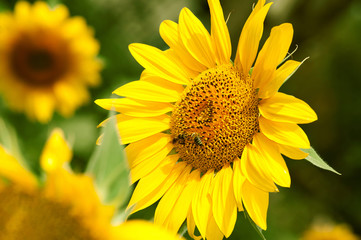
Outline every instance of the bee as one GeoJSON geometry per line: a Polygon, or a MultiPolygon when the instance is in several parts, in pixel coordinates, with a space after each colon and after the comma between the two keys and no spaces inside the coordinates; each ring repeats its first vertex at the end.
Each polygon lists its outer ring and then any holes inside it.
{"type": "Polygon", "coordinates": [[[177,137],[173,138],[172,143],[174,144],[178,142],[180,144],[185,144],[185,138],[184,134],[179,134],[177,137]]]}
{"type": "Polygon", "coordinates": [[[198,133],[195,132],[191,134],[191,138],[193,139],[195,144],[199,146],[203,146],[203,143],[198,133]]]}

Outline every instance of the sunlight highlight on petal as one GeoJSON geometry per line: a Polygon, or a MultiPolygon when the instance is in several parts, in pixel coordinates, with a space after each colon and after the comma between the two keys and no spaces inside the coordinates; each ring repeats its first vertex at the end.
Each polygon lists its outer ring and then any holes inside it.
{"type": "Polygon", "coordinates": [[[213,179],[214,171],[210,171],[208,172],[202,176],[200,184],[199,189],[195,194],[192,201],[192,210],[195,222],[197,226],[202,237],[204,238],[206,237],[206,233],[208,220],[210,218],[212,203],[210,192],[211,186],[213,179]]]}
{"type": "Polygon", "coordinates": [[[143,139],[152,135],[163,131],[169,129],[169,124],[170,118],[166,115],[162,115],[157,117],[147,118],[136,118],[120,114],[116,116],[117,120],[117,125],[121,139],[122,143],[125,144],[134,142],[143,139]]]}
{"type": "Polygon", "coordinates": [[[126,84],[120,87],[113,91],[114,94],[125,97],[148,101],[163,102],[176,102],[179,98],[179,94],[177,90],[169,89],[152,83],[147,81],[135,81],[126,84]]]}
{"type": "Polygon", "coordinates": [[[206,29],[196,16],[187,8],[183,8],[180,14],[179,19],[179,33],[182,41],[184,45],[191,55],[198,61],[209,68],[213,68],[216,64],[215,57],[215,53],[213,48],[211,39],[210,35],[206,29]]]}
{"type": "Polygon", "coordinates": [[[221,6],[219,0],[208,0],[208,4],[210,9],[211,19],[211,36],[212,42],[215,48],[217,60],[215,61],[219,64],[226,64],[230,62],[231,53],[232,51],[231,46],[231,42],[229,33],[228,28],[224,19],[223,11],[221,6]]]}
{"type": "Polygon", "coordinates": [[[307,136],[301,128],[297,124],[276,122],[268,120],[263,117],[260,117],[259,120],[261,131],[266,137],[278,143],[283,144],[289,146],[307,149],[311,147],[307,136]]]}
{"type": "Polygon", "coordinates": [[[136,117],[150,117],[159,116],[172,111],[173,109],[173,105],[167,102],[163,103],[164,102],[153,102],[149,101],[137,100],[129,98],[114,98],[112,99],[98,99],[94,102],[101,107],[108,110],[114,110],[121,113],[125,115],[136,117]]]}
{"type": "Polygon", "coordinates": [[[257,55],[259,45],[263,32],[263,27],[265,18],[267,14],[272,3],[270,3],[263,7],[265,1],[258,1],[258,2],[250,17],[249,17],[242,30],[238,44],[238,48],[236,54],[235,65],[238,69],[242,71],[244,75],[248,75],[250,70],[257,55]]]}
{"type": "Polygon", "coordinates": [[[143,44],[136,43],[129,45],[129,50],[133,56],[138,62],[141,65],[146,69],[160,77],[164,78],[175,83],[188,85],[189,81],[186,72],[180,68],[172,61],[168,58],[164,52],[154,47],[143,44]]]}
{"type": "Polygon", "coordinates": [[[250,182],[246,181],[245,181],[242,188],[243,202],[246,209],[248,213],[251,218],[258,226],[264,230],[268,229],[267,228],[267,225],[266,220],[269,201],[269,193],[261,190],[253,186],[250,182]]]}
{"type": "Polygon", "coordinates": [[[233,172],[231,166],[224,166],[222,170],[218,172],[214,180],[213,197],[212,195],[213,202],[212,206],[214,218],[218,226],[227,239],[231,234],[235,225],[237,217],[237,208],[233,191],[233,172]]]}
{"type": "Polygon", "coordinates": [[[258,56],[253,70],[252,75],[255,81],[255,88],[260,88],[260,95],[262,95],[262,91],[264,91],[269,83],[273,80],[275,76],[275,72],[277,67],[285,57],[287,53],[291,43],[293,35],[293,29],[292,25],[288,23],[285,23],[273,28],[272,28],[270,36],[266,41],[260,52],[258,56]]]}
{"type": "Polygon", "coordinates": [[[259,108],[261,115],[270,120],[279,122],[300,123],[309,123],[317,120],[317,115],[308,104],[301,100],[290,95],[282,93],[276,93],[272,98],[265,99],[260,102],[259,108]]]}

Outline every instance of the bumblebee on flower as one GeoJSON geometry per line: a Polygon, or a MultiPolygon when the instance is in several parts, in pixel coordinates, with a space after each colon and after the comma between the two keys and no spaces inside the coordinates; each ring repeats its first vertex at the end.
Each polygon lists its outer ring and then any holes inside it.
{"type": "Polygon", "coordinates": [[[259,43],[263,33],[264,20],[272,3],[265,4],[265,0],[259,0],[243,27],[233,63],[230,58],[232,53],[230,37],[219,0],[208,0],[211,16],[211,32],[209,32],[187,7],[181,10],[178,23],[167,20],[160,25],[160,35],[170,48],[164,51],[151,46],[136,43],[129,46],[130,51],[134,58],[145,68],[139,80],[124,85],[112,92],[123,97],[118,99],[100,99],[95,102],[105,109],[114,109],[120,113],[116,117],[122,144],[129,144],[126,149],[131,171],[132,182],[138,182],[129,204],[133,212],[146,208],[160,199],[155,214],[154,222],[177,232],[183,222],[187,219],[188,232],[193,238],[197,238],[195,231],[196,226],[202,238],[219,239],[231,236],[237,217],[237,211],[246,210],[254,222],[263,229],[267,229],[266,216],[268,207],[269,193],[278,191],[278,186],[290,187],[290,176],[282,154],[292,159],[302,159],[309,155],[300,149],[310,149],[309,140],[298,124],[309,123],[317,120],[316,114],[309,105],[297,98],[277,91],[281,86],[302,64],[298,61],[285,59],[293,38],[293,26],[287,22],[273,28],[269,37],[258,54],[259,43]]]}

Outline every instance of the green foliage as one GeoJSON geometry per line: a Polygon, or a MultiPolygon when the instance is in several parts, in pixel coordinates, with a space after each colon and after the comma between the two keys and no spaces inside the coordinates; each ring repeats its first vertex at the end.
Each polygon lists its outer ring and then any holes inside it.
{"type": "Polygon", "coordinates": [[[29,167],[27,163],[28,162],[24,162],[24,158],[20,150],[18,141],[16,133],[14,129],[7,123],[1,118],[0,119],[0,144],[6,149],[19,161],[27,167],[29,167]]]}
{"type": "Polygon", "coordinates": [[[306,161],[307,160],[313,164],[318,167],[335,173],[339,175],[341,175],[340,173],[335,170],[330,166],[319,156],[315,150],[311,147],[310,149],[302,149],[303,152],[310,154],[306,157],[306,161]]]}
{"type": "Polygon", "coordinates": [[[261,228],[255,223],[254,222],[250,217],[246,210],[244,210],[244,214],[246,219],[248,219],[249,223],[250,223],[257,233],[261,238],[262,240],[266,240],[265,235],[264,237],[263,232],[262,228],[261,228]]]}
{"type": "MultiPolygon", "coordinates": [[[[319,121],[303,126],[318,154],[313,149],[305,150],[311,154],[305,159],[317,166],[338,174],[330,165],[342,172],[342,177],[319,170],[310,164],[303,164],[298,161],[287,161],[292,180],[292,187],[288,189],[280,188],[280,193],[270,195],[267,238],[280,240],[298,239],[311,222],[320,215],[329,217],[337,222],[342,221],[351,226],[356,232],[361,233],[361,193],[359,185],[361,166],[361,127],[360,123],[361,115],[360,79],[361,39],[361,2],[349,0],[342,1],[336,0],[304,1],[277,1],[272,5],[264,26],[264,35],[259,46],[261,48],[268,35],[271,28],[283,22],[289,22],[293,24],[295,34],[291,46],[299,45],[298,50],[288,58],[299,61],[310,55],[308,62],[302,65],[287,83],[283,85],[281,91],[287,94],[294,95],[308,103],[318,113],[319,121]],[[320,154],[328,163],[322,160],[320,154]]],[[[140,42],[156,46],[165,51],[167,47],[158,34],[159,23],[167,18],[178,22],[178,14],[182,7],[188,7],[201,19],[209,29],[209,11],[206,0],[195,1],[189,0],[176,1],[170,0],[155,1],[139,0],[48,0],[50,4],[63,3],[68,7],[71,16],[82,16],[95,31],[95,35],[101,46],[100,54],[106,63],[102,73],[102,85],[91,90],[91,100],[109,97],[114,89],[132,80],[138,79],[142,68],[131,56],[127,46],[133,42],[140,42]]],[[[20,149],[31,168],[38,169],[38,159],[47,138],[54,127],[62,127],[66,136],[72,139],[74,155],[72,166],[77,171],[82,172],[92,151],[96,147],[86,171],[95,176],[97,185],[107,201],[116,201],[120,205],[124,205],[131,191],[128,178],[128,170],[122,148],[119,144],[114,123],[102,129],[104,133],[103,145],[95,147],[94,143],[97,136],[96,125],[106,117],[107,111],[93,104],[81,107],[70,120],[57,114],[47,126],[30,121],[21,113],[12,113],[0,99],[0,115],[7,125],[0,121],[0,141],[13,152],[20,149]]],[[[221,0],[225,18],[232,12],[227,24],[231,35],[233,60],[243,25],[251,10],[251,4],[257,1],[221,0]]],[[[229,239],[257,239],[256,234],[243,217],[238,217],[237,225],[229,239]]],[[[0,11],[11,10],[17,1],[11,0],[0,0],[0,11]]],[[[150,219],[147,209],[134,214],[137,218],[150,219]]],[[[258,234],[264,239],[261,229],[250,221],[258,234]]]]}
{"type": "Polygon", "coordinates": [[[120,138],[117,130],[115,118],[110,115],[107,123],[103,129],[99,146],[96,146],[95,150],[90,159],[86,172],[94,176],[96,185],[106,203],[112,203],[122,207],[127,199],[128,199],[130,192],[129,170],[123,148],[119,141],[120,138]]]}

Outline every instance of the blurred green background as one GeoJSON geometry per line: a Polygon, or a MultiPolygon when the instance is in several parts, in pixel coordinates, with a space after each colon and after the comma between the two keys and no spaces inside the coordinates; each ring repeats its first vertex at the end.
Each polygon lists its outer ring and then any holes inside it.
{"type": "MultiPolygon", "coordinates": [[[[294,76],[282,87],[281,91],[295,96],[307,102],[316,112],[319,118],[317,122],[303,126],[313,146],[328,163],[343,175],[340,176],[317,168],[305,161],[287,160],[292,180],[292,187],[288,189],[280,189],[280,193],[271,194],[268,221],[269,228],[264,234],[267,239],[288,240],[299,239],[303,231],[307,229],[315,219],[324,218],[351,226],[354,232],[361,236],[361,93],[361,1],[353,0],[275,0],[266,20],[263,42],[273,26],[286,22],[293,23],[295,33],[291,51],[298,45],[298,51],[292,56],[297,61],[310,56],[294,76]]],[[[100,57],[106,62],[102,75],[103,81],[101,86],[91,90],[92,100],[110,97],[113,90],[127,82],[139,79],[142,69],[131,56],[128,50],[129,43],[140,42],[166,49],[166,45],[161,39],[158,31],[161,21],[167,19],[177,21],[180,10],[185,6],[191,9],[209,29],[210,16],[206,0],[72,0],[54,1],[49,0],[50,4],[63,3],[68,7],[72,16],[83,16],[95,31],[95,36],[101,44],[100,57]]],[[[0,116],[16,130],[23,155],[31,162],[31,167],[36,171],[38,167],[38,159],[48,135],[53,127],[61,127],[74,148],[73,168],[82,172],[92,152],[100,130],[95,127],[109,114],[92,102],[78,109],[72,118],[66,119],[55,113],[52,121],[45,125],[29,121],[24,115],[10,112],[0,97],[0,116]]],[[[244,23],[255,0],[221,0],[225,15],[232,13],[228,22],[234,51],[244,23]]],[[[240,212],[233,235],[229,239],[261,239],[240,212]]],[[[15,0],[0,0],[0,11],[13,9],[15,0]]],[[[155,208],[151,208],[137,213],[133,217],[150,219],[155,208]]]]}

